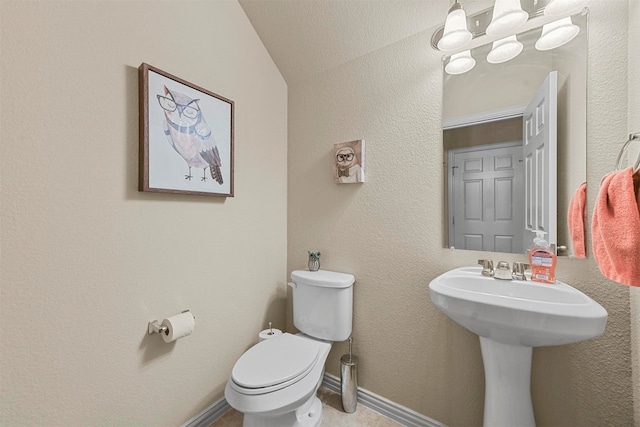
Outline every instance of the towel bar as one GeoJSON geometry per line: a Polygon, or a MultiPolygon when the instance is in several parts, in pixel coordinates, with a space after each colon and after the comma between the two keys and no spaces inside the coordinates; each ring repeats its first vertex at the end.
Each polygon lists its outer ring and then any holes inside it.
{"type": "MultiPolygon", "coordinates": [[[[620,169],[620,161],[624,152],[628,147],[632,141],[640,141],[640,133],[633,133],[635,134],[630,134],[628,140],[624,143],[619,152],[617,158],[615,167],[616,171],[620,169]]],[[[640,151],[638,157],[634,165],[634,172],[637,171],[640,166],[640,151]]]]}

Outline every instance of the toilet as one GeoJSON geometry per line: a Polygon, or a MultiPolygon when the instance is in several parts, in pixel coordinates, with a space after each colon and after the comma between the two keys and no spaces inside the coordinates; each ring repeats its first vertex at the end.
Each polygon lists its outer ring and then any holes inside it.
{"type": "Polygon", "coordinates": [[[354,275],[322,270],[315,271],[297,270],[292,272],[290,285],[293,289],[293,313],[294,325],[301,333],[295,334],[285,333],[258,343],[246,351],[235,364],[225,389],[225,397],[230,406],[244,414],[243,427],[314,427],[319,426],[322,418],[322,404],[317,396],[317,391],[323,380],[324,366],[333,341],[343,341],[349,338],[352,330],[353,286],[355,280],[354,275]]]}

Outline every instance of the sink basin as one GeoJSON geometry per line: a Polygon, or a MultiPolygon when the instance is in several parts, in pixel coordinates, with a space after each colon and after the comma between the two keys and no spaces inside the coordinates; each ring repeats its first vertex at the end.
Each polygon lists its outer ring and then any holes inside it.
{"type": "Polygon", "coordinates": [[[553,285],[527,281],[503,280],[482,276],[480,267],[465,267],[446,272],[430,282],[429,291],[432,302],[453,320],[479,336],[485,374],[484,427],[536,427],[530,391],[532,348],[538,346],[547,346],[573,343],[597,337],[604,332],[608,315],[605,309],[595,301],[578,290],[560,281],[553,285]]]}
{"type": "Polygon", "coordinates": [[[593,338],[603,333],[607,319],[607,312],[600,304],[578,290],[560,281],[553,285],[527,281],[503,280],[482,276],[480,267],[466,267],[449,271],[431,281],[429,288],[432,302],[456,322],[480,336],[489,338],[501,343],[534,347],[568,344],[593,338]]]}

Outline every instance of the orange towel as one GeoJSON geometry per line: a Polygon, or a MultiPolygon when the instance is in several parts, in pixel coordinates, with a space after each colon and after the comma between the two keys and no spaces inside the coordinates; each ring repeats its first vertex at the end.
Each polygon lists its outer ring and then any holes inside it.
{"type": "Polygon", "coordinates": [[[582,183],[576,191],[570,202],[568,210],[568,220],[569,230],[573,245],[574,258],[586,258],[586,245],[585,241],[586,235],[585,229],[586,223],[586,183],[582,183]]]}
{"type": "Polygon", "coordinates": [[[640,211],[640,170],[639,168],[633,176],[633,182],[636,196],[636,200],[638,207],[639,213],[640,211]]]}
{"type": "Polygon", "coordinates": [[[634,172],[632,167],[619,171],[615,171],[603,178],[599,194],[595,204],[592,225],[592,233],[594,257],[602,274],[613,281],[632,286],[640,286],[640,212],[633,178],[634,172]]]}

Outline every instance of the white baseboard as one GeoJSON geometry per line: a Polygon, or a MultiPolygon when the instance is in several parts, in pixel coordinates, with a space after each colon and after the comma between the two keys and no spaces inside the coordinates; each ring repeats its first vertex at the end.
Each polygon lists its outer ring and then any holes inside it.
{"type": "MultiPolygon", "coordinates": [[[[432,419],[403,406],[399,405],[365,389],[359,387],[357,393],[357,402],[407,427],[447,427],[446,425],[432,419]]],[[[180,427],[208,427],[231,408],[224,397],[219,400],[184,424],[180,427]]],[[[341,393],[341,388],[340,379],[332,375],[324,373],[322,385],[328,389],[339,394],[341,393]]]]}
{"type": "MultiPolygon", "coordinates": [[[[447,427],[446,425],[393,402],[358,386],[357,395],[357,402],[407,427],[447,427]]],[[[339,394],[341,393],[341,386],[340,379],[332,375],[325,373],[322,384],[326,388],[339,394]]]]}
{"type": "Polygon", "coordinates": [[[223,397],[217,401],[199,414],[194,417],[182,425],[181,427],[208,427],[214,422],[227,412],[231,408],[224,397],[223,397]]]}

